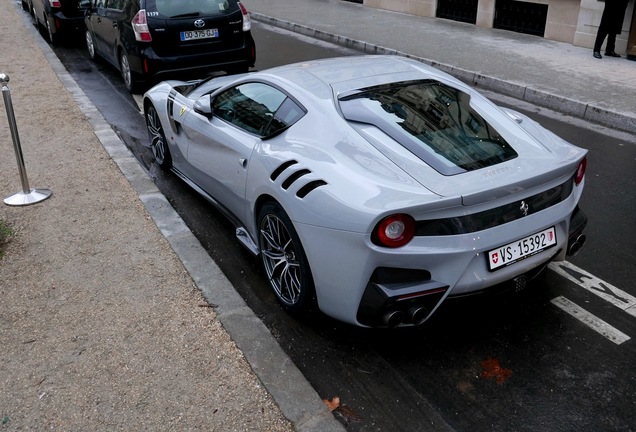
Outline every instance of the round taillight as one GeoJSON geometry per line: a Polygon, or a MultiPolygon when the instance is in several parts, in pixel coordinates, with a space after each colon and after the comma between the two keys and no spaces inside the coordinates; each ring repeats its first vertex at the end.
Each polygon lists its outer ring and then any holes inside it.
{"type": "Polygon", "coordinates": [[[413,237],[415,233],[415,221],[411,216],[404,214],[395,214],[385,218],[378,223],[373,233],[372,240],[376,245],[394,248],[402,246],[408,243],[413,237]]]}
{"type": "Polygon", "coordinates": [[[579,185],[582,181],[585,175],[587,163],[587,158],[584,158],[580,163],[578,167],[576,172],[574,182],[575,180],[575,185],[579,185]]]}

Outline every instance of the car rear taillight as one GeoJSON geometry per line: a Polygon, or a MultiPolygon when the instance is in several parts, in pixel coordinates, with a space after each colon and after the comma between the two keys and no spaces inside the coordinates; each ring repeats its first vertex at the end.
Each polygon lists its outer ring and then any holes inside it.
{"type": "Polygon", "coordinates": [[[574,178],[575,185],[579,185],[582,181],[584,178],[586,170],[587,162],[587,158],[584,158],[580,163],[578,167],[575,176],[575,180],[574,178]]]}
{"type": "Polygon", "coordinates": [[[61,8],[61,1],[59,0],[52,0],[50,3],[51,7],[54,8],[61,8]]]}
{"type": "Polygon", "coordinates": [[[376,245],[395,248],[405,245],[414,237],[416,224],[414,220],[411,216],[404,214],[396,214],[386,217],[377,224],[372,234],[372,240],[376,245]]]}
{"type": "Polygon", "coordinates": [[[250,31],[251,29],[251,22],[249,14],[247,10],[243,4],[239,2],[237,2],[238,5],[242,13],[243,23],[242,31],[250,31]]]}
{"type": "Polygon", "coordinates": [[[148,42],[152,41],[152,37],[150,33],[147,21],[145,9],[140,9],[137,13],[133,18],[131,23],[135,36],[136,40],[142,42],[148,42]]]}

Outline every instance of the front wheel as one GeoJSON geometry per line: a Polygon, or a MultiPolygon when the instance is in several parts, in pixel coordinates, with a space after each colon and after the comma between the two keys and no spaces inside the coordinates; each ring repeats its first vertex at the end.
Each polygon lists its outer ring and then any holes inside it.
{"type": "Polygon", "coordinates": [[[284,309],[293,314],[310,311],[315,303],[315,291],[308,261],[299,238],[290,219],[281,207],[272,201],[264,205],[260,211],[258,217],[260,256],[265,273],[277,299],[284,309]]]}
{"type": "Polygon", "coordinates": [[[170,169],[172,162],[170,153],[162,126],[157,112],[154,106],[150,103],[146,108],[145,118],[152,152],[156,163],[163,169],[170,169]]]}

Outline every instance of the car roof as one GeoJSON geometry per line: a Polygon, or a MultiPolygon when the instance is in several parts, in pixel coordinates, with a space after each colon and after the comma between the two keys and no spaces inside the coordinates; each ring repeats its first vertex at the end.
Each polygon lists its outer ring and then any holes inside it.
{"type": "Polygon", "coordinates": [[[277,67],[262,72],[274,75],[300,86],[318,95],[334,92],[339,95],[367,87],[393,82],[420,79],[434,79],[458,84],[459,82],[447,74],[417,61],[399,56],[391,55],[370,55],[366,56],[343,57],[315,60],[277,67]]]}

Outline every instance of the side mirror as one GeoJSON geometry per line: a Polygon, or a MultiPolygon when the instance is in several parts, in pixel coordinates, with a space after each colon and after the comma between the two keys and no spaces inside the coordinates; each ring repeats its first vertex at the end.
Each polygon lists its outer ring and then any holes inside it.
{"type": "Polygon", "coordinates": [[[211,118],[213,114],[211,104],[211,99],[210,95],[205,95],[196,100],[193,107],[195,112],[206,117],[211,118]]]}

